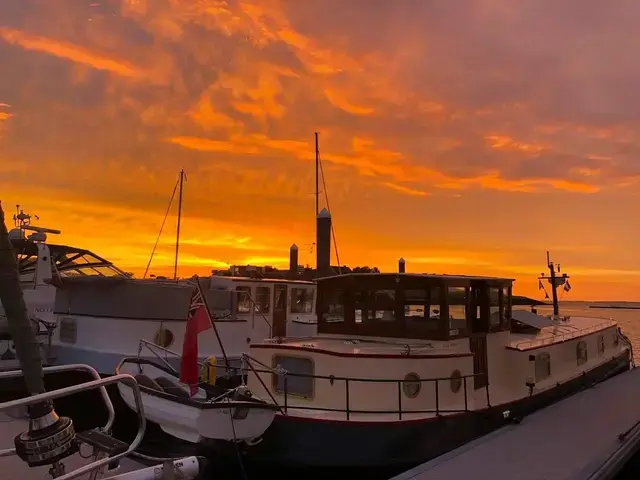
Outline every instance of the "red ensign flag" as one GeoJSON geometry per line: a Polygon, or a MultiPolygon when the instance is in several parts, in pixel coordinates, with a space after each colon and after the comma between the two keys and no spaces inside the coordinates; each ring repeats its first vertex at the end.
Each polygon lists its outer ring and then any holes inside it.
{"type": "Polygon", "coordinates": [[[187,318],[182,353],[180,375],[180,381],[191,386],[191,396],[198,392],[199,375],[198,364],[198,335],[212,327],[211,319],[203,299],[199,283],[197,281],[191,300],[191,304],[187,318]]]}

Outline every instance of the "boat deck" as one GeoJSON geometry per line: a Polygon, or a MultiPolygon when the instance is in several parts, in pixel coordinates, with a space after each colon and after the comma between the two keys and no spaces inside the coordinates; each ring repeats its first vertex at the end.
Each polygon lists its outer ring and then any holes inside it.
{"type": "MultiPolygon", "coordinates": [[[[10,456],[8,457],[0,457],[0,478],[5,479],[51,480],[52,477],[48,474],[49,466],[31,468],[24,462],[16,456],[10,456]]],[[[0,413],[0,449],[13,448],[14,437],[28,429],[28,422],[24,415],[18,415],[16,411],[10,414],[4,413],[0,413]]],[[[67,473],[91,462],[91,459],[84,459],[76,454],[64,460],[67,473]]],[[[119,473],[124,473],[148,466],[137,462],[129,458],[124,458],[120,463],[119,473]]],[[[77,478],[84,479],[90,479],[90,473],[77,478]]],[[[85,447],[83,453],[86,453],[87,447],[85,447]]]]}
{"type": "Polygon", "coordinates": [[[629,457],[640,448],[640,426],[636,425],[640,418],[640,408],[637,401],[640,396],[640,367],[617,376],[524,418],[521,423],[508,426],[395,477],[391,480],[454,480],[466,478],[477,480],[509,479],[514,480],[539,480],[543,479],[560,480],[610,479],[629,457]],[[629,432],[622,441],[618,437],[625,432],[629,432]],[[602,469],[605,464],[613,468],[602,469]]]}
{"type": "Polygon", "coordinates": [[[507,348],[519,350],[528,350],[538,348],[545,345],[549,345],[566,341],[574,338],[593,333],[617,326],[617,323],[613,320],[601,317],[573,316],[567,321],[554,322],[551,326],[545,327],[533,334],[521,333],[512,333],[507,348]]]}

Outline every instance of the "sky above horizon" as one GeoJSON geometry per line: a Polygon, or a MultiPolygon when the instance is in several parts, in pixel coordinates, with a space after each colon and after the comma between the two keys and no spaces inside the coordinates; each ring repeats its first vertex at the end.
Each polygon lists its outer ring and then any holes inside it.
{"type": "MultiPolygon", "coordinates": [[[[516,293],[540,298],[536,277],[545,270],[545,251],[571,275],[572,291],[563,299],[640,300],[640,225],[635,221],[640,175],[638,125],[640,111],[637,19],[640,11],[638,1],[553,0],[393,0],[26,0],[0,3],[0,198],[8,215],[19,205],[40,217],[38,224],[63,231],[49,241],[87,248],[140,276],[145,269],[180,169],[186,169],[179,275],[186,276],[233,264],[269,264],[287,268],[289,245],[299,244],[301,264],[314,264],[314,132],[319,132],[321,154],[341,264],[394,270],[401,255],[407,261],[407,271],[508,276],[516,279],[516,293]]],[[[172,273],[176,216],[173,208],[150,271],[156,274],[172,273]]]]}

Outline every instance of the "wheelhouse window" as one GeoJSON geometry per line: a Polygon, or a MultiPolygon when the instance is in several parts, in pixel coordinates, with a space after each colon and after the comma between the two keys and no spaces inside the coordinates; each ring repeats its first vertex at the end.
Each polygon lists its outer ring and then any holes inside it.
{"type": "Polygon", "coordinates": [[[346,292],[343,290],[333,290],[326,293],[326,297],[324,301],[323,321],[329,323],[340,323],[345,321],[345,302],[346,292]]]}
{"type": "Polygon", "coordinates": [[[508,327],[510,324],[512,316],[512,287],[502,287],[503,308],[502,323],[504,327],[508,327]]]}
{"type": "Polygon", "coordinates": [[[469,289],[464,287],[453,287],[449,286],[447,290],[447,297],[449,316],[449,326],[448,328],[450,336],[456,336],[460,334],[460,332],[466,329],[466,312],[468,301],[469,289]]]}
{"type": "Polygon", "coordinates": [[[291,313],[311,313],[313,309],[314,294],[314,290],[310,288],[291,288],[291,313]]]}
{"type": "Polygon", "coordinates": [[[251,313],[252,309],[251,294],[251,288],[247,286],[236,286],[237,306],[237,314],[246,314],[251,313]]]}
{"type": "Polygon", "coordinates": [[[355,292],[355,323],[395,322],[395,313],[396,299],[395,290],[360,290],[355,292]]]}
{"type": "Polygon", "coordinates": [[[271,290],[269,287],[259,286],[256,289],[256,302],[255,308],[256,312],[260,312],[266,314],[270,312],[271,294],[271,290]]]}
{"type": "Polygon", "coordinates": [[[312,358],[283,355],[275,355],[273,358],[273,366],[276,371],[273,375],[273,388],[275,393],[289,396],[290,395],[301,397],[309,399],[314,397],[314,363],[312,358]]]}
{"type": "Polygon", "coordinates": [[[490,287],[489,292],[489,325],[491,330],[496,330],[500,328],[502,324],[504,313],[504,309],[502,303],[501,304],[502,289],[498,287],[490,287]]]}
{"type": "Polygon", "coordinates": [[[423,289],[410,289],[404,291],[404,313],[405,325],[409,328],[419,328],[431,331],[439,331],[439,324],[441,308],[440,303],[440,287],[434,286],[423,289]]]}

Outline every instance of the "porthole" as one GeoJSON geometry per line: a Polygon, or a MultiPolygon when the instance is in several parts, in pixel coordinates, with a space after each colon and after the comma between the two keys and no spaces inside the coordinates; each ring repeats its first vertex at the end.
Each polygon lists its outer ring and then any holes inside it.
{"type": "Polygon", "coordinates": [[[419,394],[421,389],[421,385],[420,378],[416,373],[409,373],[404,377],[403,386],[403,391],[405,395],[409,398],[416,398],[419,394]]]}
{"type": "Polygon", "coordinates": [[[577,365],[581,365],[587,362],[588,359],[588,355],[586,342],[582,341],[579,341],[576,347],[576,353],[577,365]]]}
{"type": "Polygon", "coordinates": [[[604,335],[599,335],[598,338],[597,345],[597,349],[598,355],[604,355],[605,349],[605,344],[604,335]]]}
{"type": "Polygon", "coordinates": [[[169,348],[173,344],[174,340],[174,336],[172,332],[168,329],[161,327],[156,333],[154,337],[154,343],[159,346],[165,348],[169,348]]]}
{"type": "Polygon", "coordinates": [[[460,371],[456,369],[451,375],[450,380],[450,387],[452,392],[457,394],[460,390],[462,386],[463,381],[461,372],[460,371]]]}

